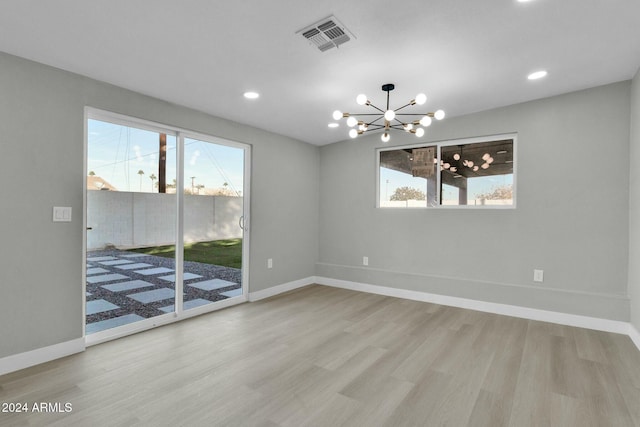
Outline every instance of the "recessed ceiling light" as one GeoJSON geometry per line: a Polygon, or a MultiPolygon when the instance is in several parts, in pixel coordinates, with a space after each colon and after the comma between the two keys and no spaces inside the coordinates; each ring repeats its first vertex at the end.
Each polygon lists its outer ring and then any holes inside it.
{"type": "Polygon", "coordinates": [[[334,122],[330,123],[328,125],[329,128],[335,128],[339,127],[339,124],[334,122]]]}
{"type": "Polygon", "coordinates": [[[531,80],[536,80],[544,77],[548,75],[547,71],[543,70],[541,70],[532,73],[528,75],[528,79],[531,80]]]}
{"type": "Polygon", "coordinates": [[[259,93],[251,91],[249,91],[244,93],[244,97],[248,99],[256,99],[260,96],[259,93]]]}

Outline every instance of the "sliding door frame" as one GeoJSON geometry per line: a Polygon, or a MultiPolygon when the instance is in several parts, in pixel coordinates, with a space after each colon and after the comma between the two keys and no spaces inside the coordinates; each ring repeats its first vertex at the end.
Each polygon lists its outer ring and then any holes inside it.
{"type": "Polygon", "coordinates": [[[82,269],[82,326],[86,346],[94,345],[206,313],[248,301],[249,278],[250,218],[251,149],[249,144],[173,126],[86,106],[84,112],[84,129],[83,160],[84,164],[83,187],[83,230],[82,269]],[[184,188],[184,138],[196,139],[205,142],[242,149],[244,154],[243,177],[243,216],[242,267],[242,291],[241,295],[190,309],[186,311],[183,309],[184,225],[184,191],[176,191],[176,241],[175,266],[176,276],[174,302],[175,311],[136,322],[86,335],[86,276],[87,234],[87,182],[86,177],[88,173],[88,121],[92,119],[176,136],[176,189],[184,188]]]}

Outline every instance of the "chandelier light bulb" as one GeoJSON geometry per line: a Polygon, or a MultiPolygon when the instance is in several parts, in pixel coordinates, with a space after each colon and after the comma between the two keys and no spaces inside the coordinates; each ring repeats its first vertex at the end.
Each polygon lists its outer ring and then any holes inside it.
{"type": "Polygon", "coordinates": [[[456,161],[460,160],[460,155],[459,153],[455,153],[453,156],[453,157],[456,161]]]}
{"type": "Polygon", "coordinates": [[[381,137],[382,142],[389,142],[390,138],[390,135],[386,132],[382,134],[381,137]]]}
{"type": "Polygon", "coordinates": [[[486,160],[485,161],[490,157],[490,154],[489,153],[485,153],[484,155],[483,153],[482,160],[486,160]]]}
{"type": "Polygon", "coordinates": [[[358,105],[365,105],[367,102],[367,96],[364,94],[360,94],[356,97],[356,101],[358,105]]]}
{"type": "Polygon", "coordinates": [[[432,124],[432,120],[431,117],[427,116],[423,116],[419,123],[423,126],[426,127],[430,126],[432,124]]]}
{"type": "Polygon", "coordinates": [[[435,120],[442,120],[445,116],[445,112],[442,110],[438,110],[434,113],[434,117],[437,119],[435,120]]]}
{"type": "Polygon", "coordinates": [[[478,171],[479,167],[476,165],[477,166],[473,166],[473,171],[475,171],[473,172],[478,171]]]}
{"type": "Polygon", "coordinates": [[[415,100],[416,104],[421,105],[422,105],[426,102],[427,98],[427,96],[423,93],[418,93],[420,94],[416,95],[415,100]]]}
{"type": "Polygon", "coordinates": [[[385,120],[389,121],[389,122],[395,119],[395,112],[392,110],[387,110],[384,114],[384,116],[385,120]]]}
{"type": "Polygon", "coordinates": [[[488,157],[490,158],[486,159],[486,163],[490,164],[493,163],[494,159],[493,157],[488,157]]]}
{"type": "Polygon", "coordinates": [[[450,168],[450,164],[448,163],[444,163],[443,167],[444,169],[448,169],[450,168]]]}
{"type": "Polygon", "coordinates": [[[358,130],[362,131],[362,132],[366,131],[368,126],[367,125],[363,123],[359,123],[358,130]]]}
{"type": "Polygon", "coordinates": [[[415,133],[416,137],[420,137],[424,136],[425,131],[424,130],[423,128],[418,128],[415,133]]]}
{"type": "Polygon", "coordinates": [[[337,110],[335,110],[332,116],[334,120],[341,120],[339,119],[343,118],[343,113],[341,111],[337,110]]]}
{"type": "Polygon", "coordinates": [[[351,116],[347,119],[347,124],[349,127],[353,127],[357,125],[358,124],[358,120],[355,117],[351,116]]]}
{"type": "Polygon", "coordinates": [[[404,130],[408,132],[412,130],[413,129],[413,125],[410,123],[406,123],[408,124],[404,124],[403,129],[404,127],[404,130]]]}
{"type": "Polygon", "coordinates": [[[451,167],[450,170],[452,172],[457,172],[457,168],[455,167],[451,167]]]}
{"type": "Polygon", "coordinates": [[[487,170],[485,169],[489,168],[489,164],[487,163],[483,163],[481,166],[481,168],[487,170]]]}
{"type": "Polygon", "coordinates": [[[472,161],[467,161],[467,165],[470,169],[471,168],[474,166],[474,162],[472,161]]]}
{"type": "Polygon", "coordinates": [[[349,136],[352,138],[356,138],[358,136],[358,132],[357,129],[351,129],[349,132],[349,136]]]}

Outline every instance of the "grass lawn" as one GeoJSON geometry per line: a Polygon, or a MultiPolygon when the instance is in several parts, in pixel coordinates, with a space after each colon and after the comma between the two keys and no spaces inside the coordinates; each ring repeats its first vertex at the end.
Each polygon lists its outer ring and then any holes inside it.
{"type": "MultiPolygon", "coordinates": [[[[189,243],[184,245],[184,260],[230,267],[237,268],[241,268],[242,258],[242,239],[237,238],[235,239],[230,239],[205,242],[189,243]]],[[[171,258],[175,258],[175,245],[169,245],[167,246],[162,246],[143,248],[130,249],[128,251],[171,258]]]]}

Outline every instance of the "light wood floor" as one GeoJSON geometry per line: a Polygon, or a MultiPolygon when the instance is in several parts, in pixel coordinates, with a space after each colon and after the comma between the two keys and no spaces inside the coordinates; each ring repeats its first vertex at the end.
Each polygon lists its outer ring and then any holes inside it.
{"type": "Polygon", "coordinates": [[[0,402],[71,402],[74,411],[66,414],[0,414],[0,426],[307,426],[625,426],[640,425],[640,353],[626,336],[319,286],[311,286],[266,300],[242,305],[89,348],[86,352],[0,377],[0,402]]]}

